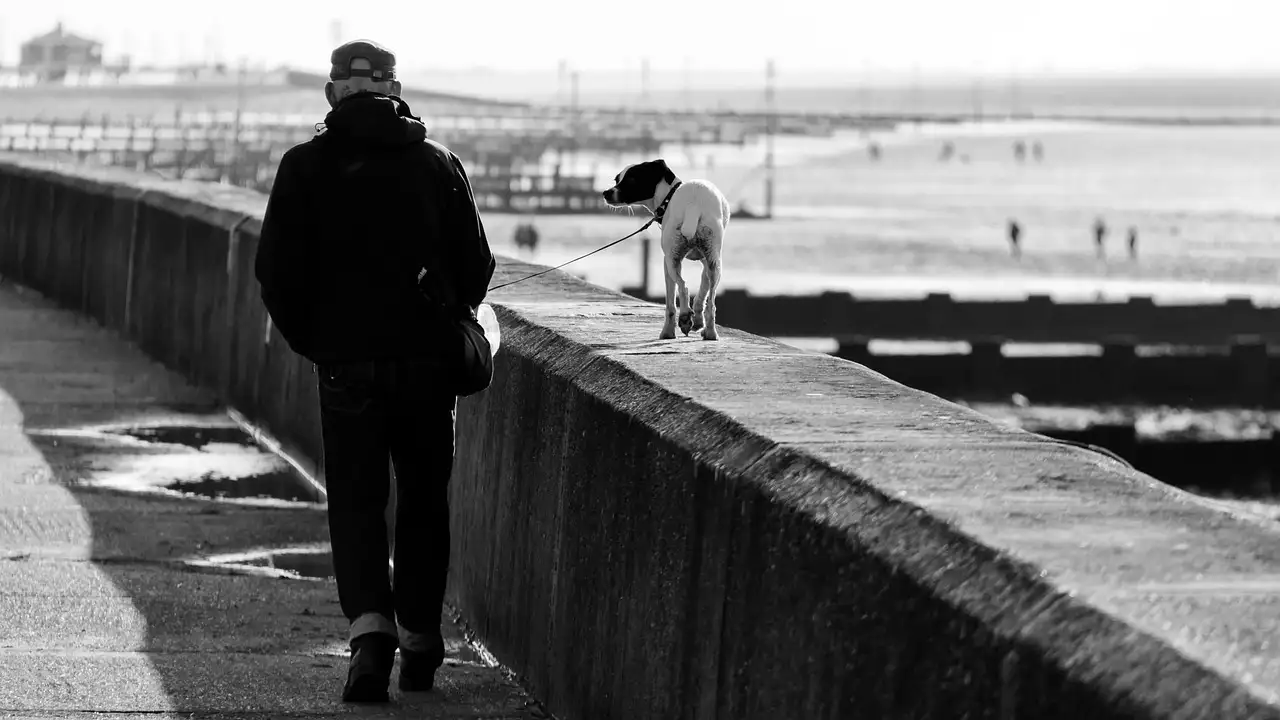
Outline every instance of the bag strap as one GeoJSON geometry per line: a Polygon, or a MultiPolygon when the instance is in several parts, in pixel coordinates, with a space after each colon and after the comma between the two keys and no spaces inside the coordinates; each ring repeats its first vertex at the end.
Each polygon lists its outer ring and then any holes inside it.
{"type": "MultiPolygon", "coordinates": [[[[431,299],[443,307],[450,315],[461,319],[469,317],[474,320],[476,309],[459,302],[454,276],[442,267],[441,262],[449,250],[441,246],[439,252],[420,254],[417,263],[416,279],[419,288],[431,299]],[[423,286],[424,279],[428,285],[423,286]]],[[[445,193],[446,199],[437,209],[442,234],[441,243],[448,243],[452,234],[452,225],[456,215],[455,208],[450,205],[454,193],[461,191],[450,184],[445,193]]],[[[412,254],[414,248],[408,248],[412,254]]]]}

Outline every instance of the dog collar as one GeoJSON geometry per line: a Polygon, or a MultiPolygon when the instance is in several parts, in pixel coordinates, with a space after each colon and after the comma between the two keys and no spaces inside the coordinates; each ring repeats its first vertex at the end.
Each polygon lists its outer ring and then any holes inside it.
{"type": "Polygon", "coordinates": [[[682,181],[677,180],[672,186],[664,199],[655,210],[654,217],[655,222],[661,225],[667,207],[673,197],[676,190],[682,183],[682,181]]]}

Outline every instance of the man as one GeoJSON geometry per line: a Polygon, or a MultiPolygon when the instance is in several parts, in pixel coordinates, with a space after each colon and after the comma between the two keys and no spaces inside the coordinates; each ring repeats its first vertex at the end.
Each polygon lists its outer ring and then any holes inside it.
{"type": "Polygon", "coordinates": [[[273,322],[293,350],[315,363],[318,378],[330,536],[340,604],[350,623],[350,665],[343,700],[385,702],[397,646],[401,656],[399,688],[406,691],[430,690],[444,657],[440,626],[449,552],[447,485],[453,467],[455,396],[439,387],[439,366],[444,352],[441,314],[419,289],[418,272],[427,268],[424,290],[444,304],[477,306],[483,300],[495,266],[463,166],[453,152],[425,138],[425,127],[400,97],[393,53],[376,43],[355,40],[334,50],[325,95],[332,107],[320,134],[283,155],[267,207],[255,266],[262,296],[273,322]],[[388,456],[394,466],[397,496],[394,547],[394,579],[389,579],[386,510],[390,485],[388,456]]]}

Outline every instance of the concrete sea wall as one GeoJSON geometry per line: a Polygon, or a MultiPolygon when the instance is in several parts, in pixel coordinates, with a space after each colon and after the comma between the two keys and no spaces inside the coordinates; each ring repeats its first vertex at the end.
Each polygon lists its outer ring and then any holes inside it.
{"type": "MultiPolygon", "coordinates": [[[[489,648],[561,718],[1279,718],[1280,536],[1272,523],[1222,510],[1094,453],[998,425],[985,417],[838,358],[803,351],[727,329],[719,342],[657,341],[659,308],[556,272],[493,294],[505,332],[493,388],[460,403],[458,461],[451,492],[454,539],[450,599],[489,648]]],[[[0,272],[120,331],[160,361],[209,386],[321,471],[313,377],[268,325],[251,271],[264,198],[250,193],[191,183],[168,183],[117,170],[74,168],[6,157],[0,160],[0,272]]],[[[530,266],[503,259],[498,279],[515,278],[530,266]]]]}

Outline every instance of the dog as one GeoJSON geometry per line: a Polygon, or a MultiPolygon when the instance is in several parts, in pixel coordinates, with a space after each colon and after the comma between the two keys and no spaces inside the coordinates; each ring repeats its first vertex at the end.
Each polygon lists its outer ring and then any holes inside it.
{"type": "Polygon", "coordinates": [[[711,183],[704,180],[680,181],[662,158],[628,166],[615,176],[614,186],[602,192],[606,203],[612,207],[639,205],[649,210],[662,227],[661,240],[664,262],[666,313],[659,339],[674,339],[677,316],[679,327],[686,336],[693,330],[700,329],[703,340],[717,340],[715,297],[721,278],[723,237],[730,219],[728,199],[711,183]],[[685,259],[700,260],[703,265],[701,281],[692,306],[689,301],[688,290],[682,275],[682,263],[685,259]]]}

